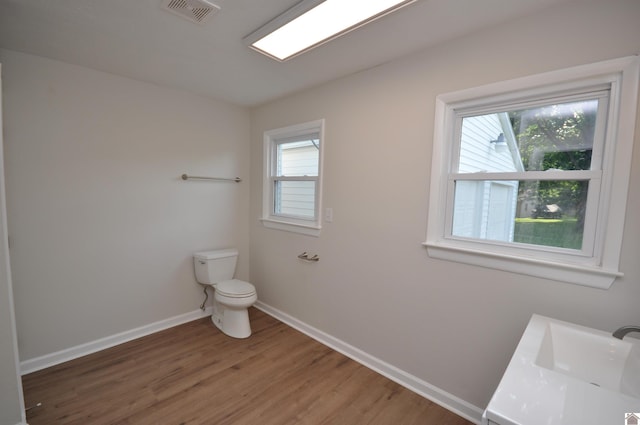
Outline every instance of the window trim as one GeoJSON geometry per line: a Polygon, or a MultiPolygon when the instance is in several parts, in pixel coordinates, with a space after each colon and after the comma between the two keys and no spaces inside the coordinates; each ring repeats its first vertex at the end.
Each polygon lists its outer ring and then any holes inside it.
{"type": "Polygon", "coordinates": [[[266,131],[263,138],[264,147],[263,152],[263,205],[261,221],[264,226],[268,228],[293,232],[311,236],[319,236],[322,226],[321,218],[322,204],[322,170],[325,139],[324,134],[324,119],[312,121],[266,131]],[[292,139],[311,134],[317,134],[319,139],[318,175],[305,177],[298,176],[279,180],[286,181],[304,180],[316,182],[315,191],[315,218],[311,220],[283,215],[274,213],[275,180],[278,180],[276,174],[276,163],[277,157],[276,150],[277,144],[285,143],[288,139],[292,139]]]}
{"type": "Polygon", "coordinates": [[[439,95],[436,99],[428,223],[426,240],[423,244],[431,257],[608,290],[617,277],[624,276],[619,270],[619,263],[626,210],[637,107],[640,61],[637,55],[540,74],[439,95]],[[610,88],[608,124],[606,130],[601,186],[593,255],[588,257],[559,254],[540,258],[535,253],[553,251],[544,247],[517,249],[488,241],[456,239],[446,236],[448,183],[456,143],[451,143],[457,128],[456,121],[461,110],[489,110],[547,96],[555,98],[581,90],[596,90],[603,87],[610,88]]]}

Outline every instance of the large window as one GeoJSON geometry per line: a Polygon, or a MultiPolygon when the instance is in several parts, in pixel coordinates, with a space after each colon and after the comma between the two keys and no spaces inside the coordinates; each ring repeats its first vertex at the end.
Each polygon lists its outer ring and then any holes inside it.
{"type": "Polygon", "coordinates": [[[323,121],[321,120],[265,132],[264,140],[264,154],[265,162],[263,220],[264,226],[318,236],[320,228],[321,161],[323,121]]]}
{"type": "Polygon", "coordinates": [[[427,244],[430,256],[603,288],[609,287],[619,273],[618,264],[624,220],[636,110],[638,75],[638,58],[626,58],[438,96],[435,126],[433,164],[427,244]]]}

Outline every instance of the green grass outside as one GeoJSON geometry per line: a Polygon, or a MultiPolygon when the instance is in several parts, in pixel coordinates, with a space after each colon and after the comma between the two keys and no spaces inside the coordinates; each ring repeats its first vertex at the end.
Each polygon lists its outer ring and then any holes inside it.
{"type": "Polygon", "coordinates": [[[582,237],[583,229],[577,225],[577,218],[568,217],[564,217],[560,219],[526,218],[515,218],[514,242],[574,249],[581,249],[582,245],[582,237]]]}

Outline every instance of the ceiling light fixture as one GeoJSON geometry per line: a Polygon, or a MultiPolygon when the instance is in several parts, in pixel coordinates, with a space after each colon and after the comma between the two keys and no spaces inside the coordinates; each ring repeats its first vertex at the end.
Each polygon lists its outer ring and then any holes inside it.
{"type": "Polygon", "coordinates": [[[417,0],[304,0],[285,12],[251,34],[244,38],[245,43],[256,50],[279,61],[284,61],[321,45],[417,0]]]}

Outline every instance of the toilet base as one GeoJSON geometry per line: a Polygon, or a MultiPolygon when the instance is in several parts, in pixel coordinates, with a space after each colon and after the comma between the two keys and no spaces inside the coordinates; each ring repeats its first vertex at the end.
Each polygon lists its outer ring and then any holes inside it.
{"type": "Polygon", "coordinates": [[[225,307],[219,303],[214,301],[214,310],[211,319],[214,325],[225,334],[231,337],[241,339],[248,338],[251,334],[251,330],[248,312],[248,308],[242,308],[238,309],[225,307]]]}

